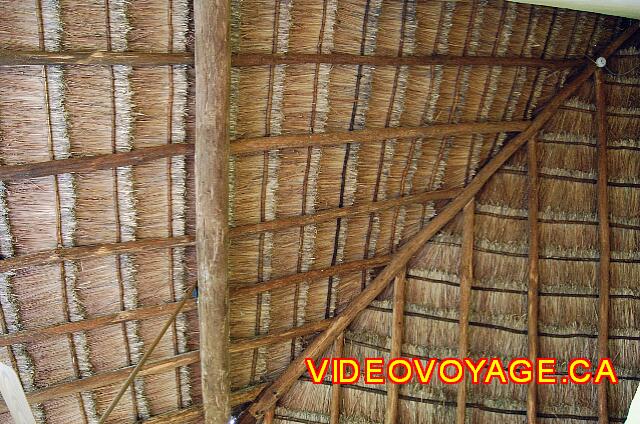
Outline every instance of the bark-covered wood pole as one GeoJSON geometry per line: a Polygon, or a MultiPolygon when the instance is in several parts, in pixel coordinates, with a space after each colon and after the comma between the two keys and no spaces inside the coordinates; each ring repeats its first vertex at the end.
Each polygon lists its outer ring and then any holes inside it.
{"type": "Polygon", "coordinates": [[[195,37],[196,102],[196,140],[195,163],[196,193],[196,243],[198,268],[201,376],[204,415],[206,424],[228,424],[230,414],[229,397],[229,352],[228,275],[228,184],[230,85],[231,57],[229,38],[230,0],[199,0],[194,3],[195,37]]]}
{"type": "MultiPolygon", "coordinates": [[[[539,194],[538,163],[537,140],[534,136],[528,142],[528,220],[529,242],[529,279],[527,300],[528,304],[528,355],[533,364],[539,353],[538,321],[539,311],[539,228],[538,224],[539,194]]],[[[527,398],[527,423],[532,424],[537,423],[537,385],[533,382],[528,385],[527,398]]]]}
{"type": "MultiPolygon", "coordinates": [[[[404,310],[406,294],[406,269],[397,275],[395,279],[393,299],[392,328],[392,334],[390,358],[397,358],[402,356],[402,350],[404,327],[404,310]]],[[[400,386],[390,381],[387,387],[387,408],[385,416],[385,424],[393,424],[398,422],[399,398],[399,392],[400,386]]]]}
{"type": "MultiPolygon", "coordinates": [[[[469,320],[471,305],[471,289],[473,281],[473,258],[474,236],[475,200],[473,199],[464,206],[462,214],[463,226],[462,245],[460,263],[460,277],[459,326],[458,355],[461,360],[468,356],[469,338],[469,320]]],[[[466,419],[467,386],[465,380],[458,384],[456,419],[456,424],[464,424],[466,419]]]]}
{"type": "MultiPolygon", "coordinates": [[[[597,144],[598,172],[597,189],[600,251],[599,272],[599,310],[598,355],[599,359],[607,358],[609,354],[609,319],[610,297],[609,293],[610,263],[610,239],[608,197],[607,185],[608,181],[607,158],[607,127],[606,102],[603,72],[599,67],[595,73],[595,89],[598,139],[597,144]]],[[[605,379],[598,387],[598,415],[600,424],[608,424],[608,383],[605,379]]]]}

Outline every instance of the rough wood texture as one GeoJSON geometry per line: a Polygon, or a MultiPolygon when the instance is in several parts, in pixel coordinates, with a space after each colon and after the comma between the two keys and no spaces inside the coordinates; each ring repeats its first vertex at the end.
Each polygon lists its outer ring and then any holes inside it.
{"type": "Polygon", "coordinates": [[[0,166],[0,181],[7,182],[66,173],[83,173],[118,167],[138,165],[159,159],[180,155],[193,154],[194,144],[168,144],[168,145],[149,147],[137,149],[131,151],[85,157],[81,157],[18,165],[0,166]]]}
{"type": "Polygon", "coordinates": [[[438,65],[459,66],[465,66],[469,65],[476,66],[520,66],[543,67],[554,69],[560,69],[582,65],[585,61],[578,59],[572,59],[550,60],[538,58],[517,58],[485,56],[449,56],[443,55],[421,56],[407,56],[359,55],[338,53],[326,54],[303,54],[299,53],[277,54],[266,54],[254,53],[252,54],[238,54],[233,56],[232,61],[234,66],[258,66],[288,64],[303,64],[307,63],[343,65],[414,66],[438,65]]]}
{"type": "MultiPolygon", "coordinates": [[[[598,358],[605,358],[609,356],[608,340],[609,336],[609,310],[610,306],[609,291],[610,249],[610,240],[608,196],[607,185],[608,178],[607,163],[607,123],[605,90],[603,73],[601,69],[597,69],[595,73],[595,89],[598,139],[597,144],[598,172],[597,187],[600,259],[599,264],[599,293],[598,358]]],[[[608,382],[604,381],[598,388],[598,415],[600,424],[608,424],[608,382]]]]}
{"type": "MultiPolygon", "coordinates": [[[[259,397],[240,419],[239,423],[253,423],[283,396],[286,392],[305,370],[304,358],[317,358],[347,327],[355,317],[381,293],[392,279],[403,269],[412,256],[471,200],[498,169],[528,140],[536,134],[566,100],[594,73],[593,66],[587,66],[577,76],[552,98],[525,130],[510,141],[478,172],[476,176],[459,195],[455,198],[417,234],[409,240],[395,253],[387,266],[367,287],[363,292],[352,300],[325,331],[316,338],[299,357],[294,360],[284,371],[259,397]]],[[[638,30],[637,22],[619,37],[600,54],[606,58],[638,30]]]]}
{"type": "Polygon", "coordinates": [[[266,345],[275,344],[279,342],[286,341],[299,337],[322,331],[328,327],[332,321],[330,318],[325,320],[308,323],[301,326],[252,338],[236,340],[233,341],[230,347],[230,353],[236,353],[257,348],[266,345]]]}
{"type": "Polygon", "coordinates": [[[301,134],[251,138],[249,139],[237,140],[231,143],[231,153],[235,155],[246,154],[284,148],[305,148],[311,146],[328,146],[349,143],[358,143],[377,142],[381,140],[395,138],[426,137],[433,137],[482,133],[516,132],[524,130],[529,125],[529,121],[499,121],[499,122],[440,124],[424,127],[375,128],[353,131],[307,134],[301,134]]]}
{"type": "MultiPolygon", "coordinates": [[[[538,355],[538,321],[539,299],[539,269],[538,265],[539,255],[538,203],[539,184],[538,179],[537,152],[537,142],[534,136],[528,143],[528,227],[529,243],[528,274],[529,278],[527,299],[528,303],[528,356],[531,361],[535,361],[538,355]]],[[[537,420],[537,384],[529,384],[527,396],[527,420],[529,424],[535,424],[537,420]]]]}
{"type": "Polygon", "coordinates": [[[275,406],[274,406],[266,413],[263,422],[263,424],[273,424],[275,416],[275,406]]]}
{"type": "MultiPolygon", "coordinates": [[[[340,420],[341,400],[341,385],[336,384],[331,386],[330,420],[330,424],[339,424],[340,420]]],[[[344,332],[337,337],[334,345],[335,349],[334,357],[340,358],[344,356],[344,332]]]]}
{"type": "MultiPolygon", "coordinates": [[[[390,357],[392,358],[401,357],[402,353],[402,349],[404,325],[404,314],[406,277],[406,268],[399,273],[395,279],[393,299],[392,326],[392,335],[390,357]]],[[[400,386],[392,383],[388,383],[387,390],[387,409],[385,415],[385,424],[393,424],[397,422],[398,418],[399,391],[400,386]]]]}
{"type": "Polygon", "coordinates": [[[246,286],[234,289],[231,294],[231,298],[240,298],[296,284],[305,281],[311,281],[332,276],[386,265],[390,260],[390,256],[386,255],[377,257],[352,261],[337,265],[313,270],[302,273],[298,273],[256,284],[246,286]]]}
{"type": "MultiPolygon", "coordinates": [[[[263,152],[267,150],[302,147],[336,145],[354,142],[374,142],[389,138],[441,136],[522,131],[528,125],[528,121],[502,121],[496,122],[449,124],[439,124],[426,127],[411,127],[379,128],[351,131],[247,138],[233,141],[229,146],[231,155],[243,155],[263,152]]],[[[192,155],[195,149],[193,144],[170,144],[159,146],[141,148],[126,152],[48,161],[20,165],[0,166],[0,180],[5,182],[68,173],[90,172],[124,166],[138,165],[155,160],[178,155],[192,155]]]]}
{"type": "MultiPolygon", "coordinates": [[[[0,335],[0,347],[12,345],[13,344],[39,341],[55,336],[73,333],[80,331],[86,331],[110,325],[119,324],[127,321],[148,319],[166,315],[173,313],[178,306],[180,302],[174,302],[170,303],[133,309],[79,321],[70,322],[47,327],[36,328],[7,334],[0,335]]],[[[195,299],[188,299],[181,311],[185,312],[195,310],[197,306],[195,299]]]]}
{"type": "Polygon", "coordinates": [[[193,53],[164,53],[144,52],[82,51],[67,51],[57,52],[0,50],[0,66],[48,65],[99,65],[108,66],[112,65],[145,66],[152,66],[193,64],[193,53]]]}
{"type": "MultiPolygon", "coordinates": [[[[460,300],[459,308],[460,312],[459,325],[459,342],[458,347],[459,351],[458,358],[464,358],[468,356],[469,330],[469,321],[471,298],[471,288],[473,280],[473,262],[474,228],[475,202],[472,198],[463,209],[463,224],[462,243],[460,261],[460,300]]],[[[466,415],[466,400],[467,386],[465,380],[458,385],[457,399],[456,420],[457,424],[464,424],[466,415]]]]}
{"type": "MultiPolygon", "coordinates": [[[[101,244],[68,248],[60,248],[49,251],[39,252],[0,260],[0,272],[6,272],[34,266],[58,263],[68,260],[76,260],[107,256],[116,254],[193,245],[195,241],[191,235],[171,238],[155,238],[145,239],[129,242],[101,244]]],[[[357,205],[320,211],[315,214],[282,218],[260,223],[231,228],[228,232],[230,237],[240,237],[267,231],[274,231],[299,226],[329,221],[335,218],[368,213],[414,203],[419,203],[431,200],[438,200],[449,199],[456,196],[460,192],[460,188],[420,193],[376,202],[367,202],[357,205]]]]}
{"type": "Polygon", "coordinates": [[[170,238],[147,238],[129,242],[111,243],[100,244],[67,248],[59,248],[52,250],[17,256],[0,260],[0,272],[9,272],[34,266],[60,263],[64,261],[74,261],[84,259],[103,257],[113,255],[127,253],[132,253],[138,251],[147,251],[160,249],[193,245],[195,239],[191,236],[181,236],[170,238]]]}
{"type": "Polygon", "coordinates": [[[182,424],[201,423],[203,416],[202,405],[196,405],[188,408],[170,412],[165,414],[159,415],[143,421],[144,424],[182,424]]]}
{"type": "MultiPolygon", "coordinates": [[[[128,377],[135,367],[131,366],[116,370],[105,372],[81,379],[54,385],[43,389],[28,393],[27,398],[31,405],[42,403],[52,399],[73,395],[81,392],[94,390],[98,388],[113,384],[119,383],[128,377]]],[[[172,370],[177,368],[198,362],[199,358],[199,351],[193,351],[172,357],[166,358],[145,364],[139,374],[141,376],[157,374],[172,370]]],[[[0,405],[0,414],[8,411],[3,401],[0,405]]]]}
{"type": "Polygon", "coordinates": [[[235,237],[249,235],[267,231],[275,231],[292,227],[299,227],[312,224],[330,221],[334,219],[348,216],[361,215],[414,203],[422,203],[433,200],[440,200],[454,198],[462,189],[450,189],[448,190],[441,190],[408,195],[391,199],[369,202],[365,202],[350,206],[322,210],[310,215],[304,215],[282,218],[264,222],[235,227],[230,230],[230,236],[235,237]]]}
{"type": "MultiPolygon", "coordinates": [[[[31,405],[51,400],[63,396],[70,396],[84,391],[93,390],[122,381],[134,367],[128,367],[99,374],[79,380],[59,384],[44,389],[29,393],[27,399],[31,405]]],[[[180,367],[197,363],[199,359],[199,351],[193,351],[147,364],[141,372],[142,376],[158,374],[180,367]]],[[[236,406],[255,399],[268,383],[262,383],[247,388],[232,392],[230,396],[230,406],[236,406]]],[[[202,417],[202,410],[200,406],[194,408],[200,411],[198,415],[190,408],[181,411],[177,411],[145,421],[145,423],[184,423],[180,418],[202,417]]],[[[8,411],[6,404],[0,399],[0,414],[8,411]]],[[[201,419],[195,421],[201,422],[201,419]]]]}
{"type": "Polygon", "coordinates": [[[230,416],[229,393],[229,343],[228,266],[228,186],[230,86],[231,56],[229,39],[230,5],[229,0],[202,0],[194,3],[196,89],[196,141],[195,164],[196,192],[196,241],[199,287],[199,313],[202,391],[205,420],[206,424],[227,424],[230,416]]]}
{"type": "MultiPolygon", "coordinates": [[[[461,66],[467,65],[544,67],[552,69],[568,68],[580,65],[584,61],[577,59],[550,60],[538,58],[515,58],[484,56],[469,56],[465,57],[447,56],[395,56],[340,54],[308,54],[292,53],[284,55],[252,53],[253,54],[234,54],[232,58],[232,66],[258,66],[288,64],[324,63],[339,65],[388,65],[392,66],[413,65],[438,65],[461,66]]],[[[0,54],[0,66],[45,65],[124,65],[135,66],[190,65],[194,63],[192,53],[163,53],[143,52],[73,51],[53,52],[2,50],[0,54]]]]}

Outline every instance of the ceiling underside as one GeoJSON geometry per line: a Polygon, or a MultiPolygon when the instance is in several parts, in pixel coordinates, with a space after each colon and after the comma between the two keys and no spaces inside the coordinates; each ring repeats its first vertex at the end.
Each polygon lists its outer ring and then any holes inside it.
{"type": "MultiPolygon", "coordinates": [[[[501,66],[386,66],[313,64],[233,67],[231,127],[236,146],[247,138],[381,128],[530,119],[571,76],[573,69],[501,66]]],[[[277,377],[328,319],[336,315],[375,277],[381,263],[443,208],[448,200],[432,200],[300,226],[281,225],[277,231],[233,232],[230,249],[231,333],[231,383],[233,392],[259,387],[277,377]],[[302,278],[266,291],[259,286],[298,274],[367,260],[346,273],[302,278]],[[247,340],[304,326],[309,329],[283,342],[248,344],[247,340]]],[[[589,13],[502,2],[429,2],[366,0],[285,1],[233,0],[232,39],[233,53],[340,53],[397,56],[425,55],[584,58],[608,43],[628,25],[628,20],[589,13]]],[[[114,152],[173,143],[193,142],[194,69],[183,65],[150,67],[41,67],[0,68],[0,161],[11,165],[114,152]]],[[[465,186],[513,134],[475,134],[438,137],[403,138],[232,156],[230,225],[236,228],[377,201],[465,186]]],[[[178,156],[130,167],[7,183],[2,186],[0,253],[7,258],[67,247],[194,235],[193,157],[178,156]]],[[[596,170],[593,92],[590,82],[560,110],[539,136],[541,261],[540,346],[543,356],[595,356],[598,244],[595,193],[596,170]]],[[[192,246],[31,267],[2,275],[0,300],[6,334],[176,301],[196,276],[192,246]]],[[[640,189],[640,61],[637,41],[610,60],[607,77],[611,240],[611,349],[622,379],[610,392],[610,416],[624,417],[639,375],[640,189]]],[[[526,355],[527,225],[526,155],[519,151],[477,195],[470,354],[510,358],[526,355]]],[[[111,1],[108,17],[103,3],[7,2],[0,26],[0,46],[17,50],[133,50],[162,52],[191,50],[190,5],[182,0],[111,1]]],[[[105,375],[135,363],[167,317],[148,318],[0,348],[0,361],[15,364],[27,391],[44,390],[80,378],[105,375]]],[[[457,356],[460,224],[457,218],[433,239],[408,269],[404,352],[411,356],[457,356]]],[[[141,378],[112,415],[113,422],[130,422],[200,404],[197,314],[193,303],[154,352],[153,361],[183,359],[141,378]]],[[[345,357],[389,356],[391,311],[390,290],[364,311],[345,334],[345,357]]],[[[54,393],[33,410],[48,422],[90,422],[105,409],[123,379],[114,378],[106,385],[59,397],[54,393]]],[[[471,422],[523,422],[527,389],[494,385],[469,389],[467,414],[471,422]]],[[[540,388],[541,422],[582,422],[598,415],[594,386],[540,388]]],[[[456,387],[402,387],[400,422],[452,422],[455,413],[456,387]]],[[[276,422],[329,423],[330,385],[313,385],[302,378],[276,408],[276,422]]],[[[383,423],[386,403],[385,387],[345,387],[340,412],[344,423],[383,423]]]]}

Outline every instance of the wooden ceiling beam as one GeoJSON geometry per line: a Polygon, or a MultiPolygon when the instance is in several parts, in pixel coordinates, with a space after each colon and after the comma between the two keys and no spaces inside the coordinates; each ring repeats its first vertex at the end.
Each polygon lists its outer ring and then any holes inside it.
{"type": "MultiPolygon", "coordinates": [[[[26,394],[29,404],[34,405],[54,399],[92,390],[109,385],[120,383],[130,376],[135,366],[130,366],[111,371],[107,371],[84,378],[57,384],[26,394]]],[[[297,337],[307,336],[323,330],[331,323],[330,319],[310,323],[300,326],[281,331],[250,338],[233,340],[230,346],[229,353],[237,353],[290,340],[297,337]]],[[[188,365],[198,363],[200,354],[197,350],[143,364],[137,376],[143,376],[157,374],[188,365]]],[[[6,404],[0,400],[0,414],[8,411],[6,404]]],[[[257,392],[253,397],[257,396],[257,392]]]]}
{"type": "Polygon", "coordinates": [[[583,59],[547,59],[523,57],[470,56],[429,55],[417,56],[356,55],[339,53],[325,54],[305,54],[301,53],[271,54],[251,53],[253,54],[235,54],[232,59],[233,65],[237,67],[293,64],[318,64],[351,65],[398,66],[425,66],[434,65],[457,66],[516,66],[544,67],[554,69],[560,69],[578,66],[584,63],[583,59]]]}
{"type": "MultiPolygon", "coordinates": [[[[610,244],[609,211],[608,181],[607,136],[607,125],[606,102],[603,73],[601,69],[597,69],[594,76],[595,84],[597,135],[598,133],[597,146],[597,198],[600,257],[599,262],[599,300],[597,348],[599,359],[609,358],[609,346],[610,270],[611,251],[610,244]]],[[[599,424],[609,424],[608,394],[608,381],[604,380],[598,387],[598,408],[599,424]]]]}
{"type": "MultiPolygon", "coordinates": [[[[461,56],[438,55],[408,56],[362,55],[337,53],[327,54],[309,54],[299,53],[277,54],[248,53],[232,55],[232,66],[241,67],[300,64],[364,65],[385,66],[427,66],[432,65],[465,66],[542,67],[552,69],[561,69],[579,66],[586,62],[582,59],[546,59],[530,57],[461,56]]],[[[192,52],[178,53],[164,53],[137,51],[114,52],[110,51],[67,51],[55,52],[8,50],[0,50],[0,66],[34,66],[53,65],[100,66],[125,65],[139,67],[146,67],[180,65],[194,65],[194,56],[192,52]]]]}
{"type": "MultiPolygon", "coordinates": [[[[404,327],[404,317],[406,293],[406,268],[395,277],[393,296],[392,323],[390,358],[402,357],[402,350],[404,327]]],[[[394,424],[398,422],[399,398],[399,392],[400,386],[394,382],[388,381],[387,386],[387,407],[385,413],[385,424],[394,424]]]]}
{"type": "MultiPolygon", "coordinates": [[[[460,273],[459,319],[458,358],[462,359],[467,357],[469,348],[469,321],[471,305],[471,289],[473,281],[474,230],[475,226],[475,200],[471,199],[463,209],[462,218],[463,223],[462,234],[462,243],[460,256],[459,275],[460,273]]],[[[458,384],[456,415],[456,424],[465,424],[466,420],[467,382],[464,380],[458,384]]]]}
{"type": "MultiPolygon", "coordinates": [[[[87,331],[110,325],[136,320],[143,320],[172,314],[180,302],[173,302],[163,304],[132,309],[72,322],[67,322],[46,327],[41,327],[0,335],[0,347],[8,346],[19,343],[26,343],[38,341],[57,336],[82,331],[87,331]]],[[[260,283],[237,287],[230,291],[230,299],[236,299],[243,298],[279,288],[286,287],[305,281],[311,281],[336,275],[376,268],[383,266],[390,261],[390,256],[378,256],[373,258],[350,261],[337,265],[294,274],[265,281],[260,283]]],[[[187,300],[181,312],[189,312],[197,309],[196,298],[187,300]]]]}
{"type": "MultiPolygon", "coordinates": [[[[305,148],[313,146],[330,146],[356,142],[361,143],[377,142],[389,138],[431,137],[523,131],[528,125],[529,121],[501,121],[499,122],[488,122],[445,124],[439,124],[423,127],[374,128],[363,130],[306,134],[299,134],[265,137],[256,137],[236,140],[230,143],[230,155],[247,155],[260,153],[271,150],[293,148],[305,148]]],[[[17,165],[8,165],[0,167],[0,180],[5,182],[68,173],[84,173],[124,166],[133,166],[164,158],[181,155],[194,155],[195,145],[190,143],[170,144],[136,149],[132,151],[39,162],[17,165]]]]}
{"type": "Polygon", "coordinates": [[[7,258],[0,260],[0,272],[8,272],[35,266],[59,263],[66,261],[71,261],[102,257],[121,254],[155,250],[168,248],[183,247],[193,245],[195,241],[194,236],[185,236],[162,238],[147,238],[128,242],[110,243],[71,247],[67,248],[60,248],[7,258]]]}
{"type": "MultiPolygon", "coordinates": [[[[20,343],[28,343],[52,338],[61,335],[69,334],[81,331],[88,331],[107,326],[135,320],[143,320],[172,314],[180,302],[173,302],[163,304],[132,309],[85,319],[79,321],[67,322],[46,327],[41,327],[0,335],[0,347],[8,346],[20,343]]],[[[197,309],[196,298],[187,300],[181,312],[189,312],[197,309]]]]}
{"type": "MultiPolygon", "coordinates": [[[[130,374],[135,367],[131,366],[100,373],[89,377],[56,384],[49,387],[31,392],[26,394],[29,404],[36,405],[50,400],[64,397],[87,391],[91,391],[101,387],[119,383],[125,380],[130,374]]],[[[157,374],[199,362],[199,352],[198,350],[154,361],[144,365],[144,366],[138,375],[143,376],[157,374]]],[[[0,414],[4,413],[8,411],[6,404],[0,400],[0,414]]]]}
{"type": "MultiPolygon", "coordinates": [[[[460,194],[455,198],[419,232],[405,243],[392,257],[391,261],[379,275],[358,295],[344,309],[332,322],[328,329],[319,335],[283,372],[270,386],[266,388],[257,399],[243,414],[239,421],[240,424],[254,423],[281,398],[305,371],[304,358],[317,358],[325,351],[356,317],[365,308],[384,290],[392,279],[400,272],[419,249],[454,217],[479,191],[500,167],[547,123],[565,101],[588,79],[594,74],[595,66],[587,63],[578,75],[555,95],[533,120],[529,126],[505,145],[476,175],[460,194]]],[[[636,21],[630,28],[625,31],[600,54],[606,58],[613,53],[639,29],[636,21]]]]}
{"type": "MultiPolygon", "coordinates": [[[[342,393],[342,385],[338,384],[334,384],[331,388],[331,395],[329,419],[329,424],[339,424],[340,422],[341,407],[343,394],[342,393]]],[[[339,358],[344,356],[345,335],[342,332],[337,338],[334,344],[334,357],[339,358]]]]}
{"type": "MultiPolygon", "coordinates": [[[[528,262],[527,323],[528,357],[534,363],[537,359],[539,351],[538,317],[539,307],[539,220],[538,216],[539,196],[538,158],[536,137],[532,137],[528,143],[527,155],[528,159],[528,231],[529,243],[528,262]]],[[[527,423],[532,424],[537,423],[537,397],[538,391],[537,384],[531,383],[527,389],[527,423]]]]}
{"type": "MultiPolygon", "coordinates": [[[[193,246],[197,240],[192,236],[187,235],[178,237],[141,239],[127,242],[109,243],[61,248],[12,257],[0,260],[0,272],[9,272],[29,267],[59,263],[69,260],[79,260],[114,255],[179,247],[193,246]]],[[[274,231],[331,221],[336,218],[354,216],[411,204],[420,204],[428,201],[450,199],[459,193],[461,189],[448,189],[413,194],[400,197],[373,202],[366,202],[350,206],[329,209],[320,211],[314,214],[281,218],[260,223],[234,227],[228,229],[228,235],[233,238],[238,238],[267,231],[274,231]]]]}

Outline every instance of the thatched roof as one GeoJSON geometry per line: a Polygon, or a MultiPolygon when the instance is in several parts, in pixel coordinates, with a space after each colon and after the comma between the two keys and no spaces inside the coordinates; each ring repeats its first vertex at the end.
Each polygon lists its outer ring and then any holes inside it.
{"type": "MultiPolygon", "coordinates": [[[[232,0],[231,41],[235,64],[231,76],[230,242],[229,267],[232,405],[240,412],[372,281],[391,256],[444,208],[533,116],[576,74],[577,67],[631,26],[629,19],[498,1],[232,0]],[[283,54],[332,55],[327,60],[296,59],[260,64],[283,54]],[[355,63],[354,56],[384,56],[386,62],[355,63]],[[422,58],[423,62],[397,64],[393,58],[422,58]],[[322,133],[340,133],[330,141],[322,133]]],[[[0,66],[0,272],[0,361],[16,368],[39,422],[96,422],[188,288],[195,284],[194,91],[192,5],[187,0],[106,1],[77,4],[48,0],[31,4],[15,0],[1,3],[0,44],[6,63],[30,57],[30,66],[0,66]],[[63,173],[48,162],[70,159],[63,173]],[[53,58],[54,52],[75,51],[75,58],[53,58]],[[131,59],[117,54],[121,52],[146,52],[131,59]],[[81,51],[108,51],[94,57],[81,51]],[[12,166],[45,163],[28,169],[12,166]],[[52,53],[39,59],[33,51],[52,53]]],[[[557,357],[560,364],[577,355],[597,360],[600,242],[597,203],[597,132],[593,83],[589,79],[537,135],[539,183],[539,356],[557,357]]],[[[609,216],[611,231],[609,350],[622,381],[608,390],[610,421],[623,421],[640,376],[640,167],[640,38],[634,37],[608,61],[606,74],[609,216]]],[[[476,195],[472,285],[469,324],[469,356],[527,356],[529,262],[527,147],[516,153],[476,195]]],[[[403,355],[419,357],[458,356],[462,222],[459,215],[426,244],[407,269],[403,355]]],[[[202,421],[197,303],[190,299],[110,418],[110,422],[195,422],[202,421]]],[[[275,407],[275,422],[328,423],[335,407],[343,423],[383,423],[388,389],[362,385],[342,387],[339,405],[333,405],[331,384],[313,385],[303,375],[275,407]]],[[[369,305],[344,332],[344,357],[389,357],[391,348],[393,292],[390,288],[369,305]]],[[[526,386],[469,386],[465,400],[468,423],[523,422],[528,407],[526,386]]],[[[596,386],[540,386],[537,411],[540,422],[585,422],[599,418],[596,386]]],[[[455,421],[457,386],[401,386],[398,423],[455,421]]],[[[10,420],[3,406],[0,423],[10,420]]]]}

